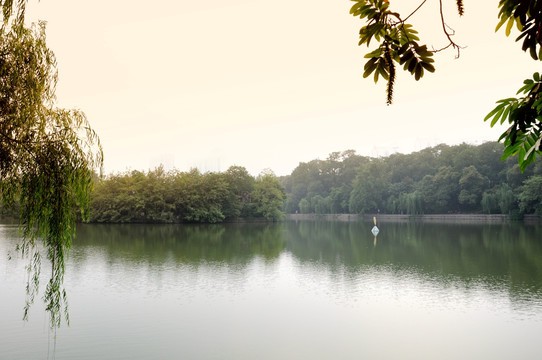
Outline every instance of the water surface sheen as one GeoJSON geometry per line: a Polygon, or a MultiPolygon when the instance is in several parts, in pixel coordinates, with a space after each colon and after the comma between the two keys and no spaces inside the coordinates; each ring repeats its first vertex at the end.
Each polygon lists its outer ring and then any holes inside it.
{"type": "Polygon", "coordinates": [[[55,342],[40,300],[32,307],[29,323],[21,320],[25,297],[25,260],[19,258],[14,248],[18,240],[17,227],[0,224],[0,359],[389,359],[540,359],[542,329],[542,228],[538,225],[460,225],[405,223],[382,223],[376,240],[370,231],[373,224],[305,221],[274,224],[174,225],[81,225],[70,254],[65,281],[69,299],[71,326],[58,329],[55,342]]]}

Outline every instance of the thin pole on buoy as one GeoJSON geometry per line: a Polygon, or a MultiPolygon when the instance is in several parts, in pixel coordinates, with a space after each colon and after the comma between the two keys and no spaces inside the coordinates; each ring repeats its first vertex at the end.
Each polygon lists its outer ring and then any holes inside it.
{"type": "Polygon", "coordinates": [[[376,217],[373,217],[374,226],[371,231],[375,237],[376,237],[379,232],[379,230],[377,226],[375,225],[377,224],[376,217]]]}
{"type": "Polygon", "coordinates": [[[374,236],[374,246],[376,246],[377,238],[377,234],[378,236],[379,230],[377,226],[376,227],[377,223],[375,215],[373,218],[374,226],[371,231],[374,236]]]}

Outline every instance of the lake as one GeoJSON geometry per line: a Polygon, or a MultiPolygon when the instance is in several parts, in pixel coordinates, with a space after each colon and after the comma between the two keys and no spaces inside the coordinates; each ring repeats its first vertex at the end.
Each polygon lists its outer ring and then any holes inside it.
{"type": "Polygon", "coordinates": [[[355,359],[540,359],[542,349],[542,226],[522,224],[455,224],[381,223],[377,239],[371,233],[372,223],[303,221],[271,224],[175,225],[80,225],[67,265],[65,283],[68,294],[71,324],[52,332],[40,297],[31,309],[29,322],[22,321],[25,296],[25,263],[14,250],[18,237],[17,227],[6,223],[0,227],[0,359],[355,359]]]}

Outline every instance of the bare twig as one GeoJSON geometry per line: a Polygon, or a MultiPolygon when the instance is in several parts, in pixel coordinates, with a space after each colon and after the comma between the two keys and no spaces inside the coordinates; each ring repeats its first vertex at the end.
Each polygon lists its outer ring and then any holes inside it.
{"type": "Polygon", "coordinates": [[[444,34],[445,34],[449,41],[448,45],[440,49],[436,50],[433,51],[436,52],[442,51],[450,47],[450,46],[456,49],[457,53],[456,58],[459,58],[460,54],[460,50],[464,48],[460,46],[453,41],[451,37],[455,35],[455,31],[446,24],[445,21],[444,17],[442,0],[439,0],[441,22],[444,34]],[[447,31],[451,29],[451,33],[447,31]]]}
{"type": "Polygon", "coordinates": [[[413,15],[425,4],[427,0],[424,0],[416,9],[403,20],[402,19],[403,24],[405,22],[413,15]]]}

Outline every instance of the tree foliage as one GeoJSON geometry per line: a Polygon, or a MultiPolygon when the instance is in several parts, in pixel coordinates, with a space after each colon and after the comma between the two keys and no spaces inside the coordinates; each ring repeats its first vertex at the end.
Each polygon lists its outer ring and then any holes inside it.
{"type": "Polygon", "coordinates": [[[41,22],[27,29],[23,25],[25,1],[5,1],[0,3],[2,8],[3,24],[0,33],[0,200],[6,205],[19,210],[23,239],[19,247],[22,255],[30,258],[27,292],[28,296],[24,314],[25,319],[38,291],[41,265],[41,255],[37,243],[42,242],[45,248],[47,258],[51,265],[51,274],[44,293],[44,300],[53,327],[60,325],[63,306],[67,320],[66,294],[63,288],[64,262],[75,233],[76,208],[80,208],[83,216],[87,216],[90,202],[92,170],[101,166],[102,153],[98,137],[91,128],[84,114],[80,111],[55,108],[55,88],[57,79],[56,62],[53,52],[46,45],[45,24],[41,22]]]}
{"type": "MultiPolygon", "coordinates": [[[[364,57],[370,59],[365,63],[363,76],[367,77],[374,73],[374,81],[377,82],[380,76],[386,80],[387,104],[392,104],[396,72],[396,64],[400,65],[418,80],[424,75],[424,70],[435,72],[433,56],[436,52],[449,48],[456,49],[458,58],[461,47],[452,40],[453,31],[446,25],[443,10],[443,0],[439,0],[442,31],[449,41],[448,45],[440,49],[428,50],[427,45],[419,43],[418,32],[406,21],[428,1],[421,0],[418,6],[407,16],[403,18],[400,14],[391,10],[388,0],[353,0],[354,4],[350,11],[351,15],[362,18],[365,25],[361,28],[359,45],[369,45],[373,39],[378,43],[377,48],[367,53],[364,57]]],[[[505,121],[510,125],[498,139],[504,143],[503,159],[517,155],[520,170],[524,171],[527,166],[535,161],[536,155],[542,154],[541,133],[542,127],[542,99],[541,76],[536,72],[531,79],[526,79],[516,95],[523,94],[523,97],[513,97],[499,100],[496,107],[485,117],[485,121],[489,120],[492,128],[498,121],[502,125],[505,121]]],[[[498,4],[499,10],[496,31],[504,27],[506,36],[510,35],[515,25],[520,34],[515,40],[522,43],[521,49],[529,54],[533,60],[542,60],[542,6],[540,0],[500,0],[498,4]]],[[[464,15],[463,0],[456,0],[457,11],[460,16],[464,15]]]]}
{"type": "Polygon", "coordinates": [[[244,167],[232,166],[224,173],[201,173],[196,169],[186,172],[174,171],[166,172],[161,166],[149,172],[132,171],[121,174],[112,174],[97,182],[92,198],[90,217],[89,221],[103,223],[216,223],[236,218],[263,217],[274,220],[282,218],[284,203],[284,190],[277,178],[271,174],[262,175],[256,179],[250,175],[244,167]]]}
{"type": "Polygon", "coordinates": [[[285,192],[279,180],[271,173],[262,173],[256,180],[254,184],[254,189],[252,195],[252,199],[255,205],[255,214],[270,220],[279,220],[283,217],[282,209],[284,205],[285,192]]]}
{"type": "Polygon", "coordinates": [[[389,2],[384,0],[354,0],[355,2],[350,11],[353,16],[358,16],[367,23],[359,30],[360,38],[359,45],[366,44],[368,47],[373,39],[379,42],[378,47],[364,56],[369,59],[365,64],[363,76],[367,77],[374,73],[374,81],[377,82],[380,76],[387,81],[387,103],[392,104],[396,72],[396,64],[400,65],[418,80],[424,75],[424,71],[434,72],[433,59],[433,51],[429,51],[426,45],[420,45],[418,33],[411,24],[405,22],[410,16],[404,19],[396,12],[392,12],[389,8],[389,2]]]}
{"type": "Polygon", "coordinates": [[[375,212],[397,214],[488,213],[535,213],[540,200],[535,194],[536,186],[526,180],[542,175],[542,166],[530,168],[522,173],[513,161],[500,161],[503,145],[496,142],[490,142],[477,146],[463,144],[452,146],[442,144],[409,154],[395,154],[381,158],[366,158],[349,151],[345,157],[331,154],[326,160],[313,160],[307,163],[300,163],[291,175],[281,179],[287,194],[287,213],[371,213],[375,212]],[[325,171],[330,168],[341,169],[337,171],[325,171]]]}
{"type": "Polygon", "coordinates": [[[509,98],[497,101],[498,105],[485,117],[486,121],[491,119],[491,128],[498,122],[510,124],[509,128],[500,136],[499,141],[503,140],[505,147],[503,159],[517,154],[520,170],[524,171],[527,166],[535,161],[536,153],[540,154],[542,138],[540,136],[542,129],[542,100],[541,93],[542,79],[539,73],[534,73],[532,79],[526,79],[523,86],[518,90],[517,95],[522,94],[526,95],[519,98],[509,98]]]}
{"type": "Polygon", "coordinates": [[[521,192],[520,192],[518,197],[520,209],[525,212],[533,212],[542,215],[542,176],[536,175],[526,180],[521,188],[521,192]]]}

